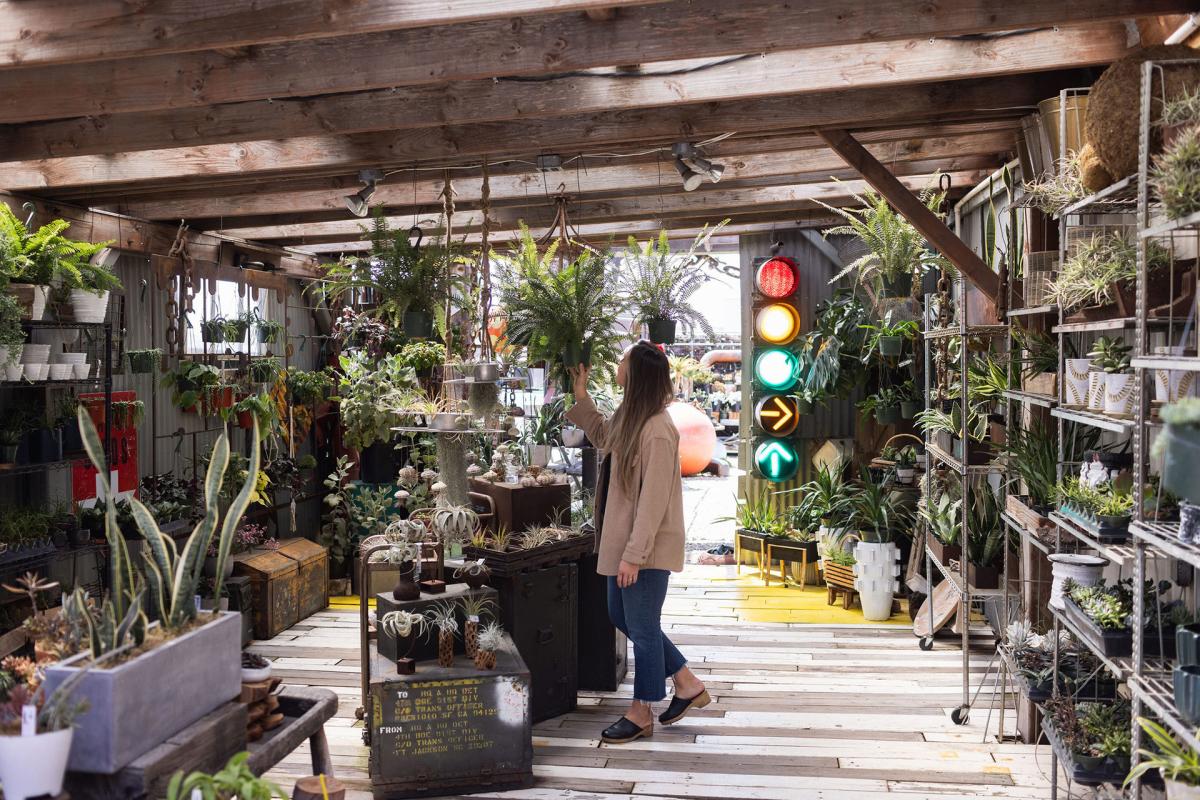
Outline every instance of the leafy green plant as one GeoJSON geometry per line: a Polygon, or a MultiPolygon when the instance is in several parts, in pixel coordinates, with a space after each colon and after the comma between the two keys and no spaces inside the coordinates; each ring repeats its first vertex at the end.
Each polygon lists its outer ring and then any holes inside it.
{"type": "Polygon", "coordinates": [[[0,363],[0,368],[17,362],[17,350],[25,341],[25,331],[21,324],[21,318],[23,311],[22,304],[15,296],[6,292],[0,295],[0,347],[8,348],[8,363],[0,363]]]}
{"type": "Polygon", "coordinates": [[[857,403],[857,408],[864,414],[873,414],[877,417],[880,410],[894,408],[898,406],[901,401],[900,394],[896,386],[884,386],[857,403]]]}
{"type": "Polygon", "coordinates": [[[163,350],[156,348],[149,349],[133,350],[126,351],[126,355],[128,359],[131,369],[138,372],[151,373],[157,369],[161,360],[163,350]]]}
{"type": "Polygon", "coordinates": [[[920,324],[915,320],[906,319],[893,321],[893,310],[888,310],[878,325],[869,323],[859,326],[868,333],[867,340],[861,357],[864,363],[872,358],[874,352],[879,350],[881,339],[893,337],[909,341],[915,340],[920,331],[920,324]]]}
{"type": "Polygon", "coordinates": [[[234,413],[251,413],[257,421],[260,431],[273,431],[278,424],[276,404],[270,395],[263,393],[249,395],[241,399],[231,408],[234,413]]]}
{"type": "Polygon", "coordinates": [[[764,488],[755,494],[748,494],[744,502],[738,504],[736,515],[720,517],[713,521],[734,521],[740,529],[775,535],[780,535],[787,529],[787,525],[772,502],[770,492],[764,488]]]}
{"type": "Polygon", "coordinates": [[[960,517],[962,500],[951,498],[950,492],[944,491],[933,501],[927,498],[924,505],[919,512],[923,520],[928,524],[930,533],[945,545],[952,546],[959,544],[961,529],[960,517]]]}
{"type": "Polygon", "coordinates": [[[1112,491],[1101,496],[1095,508],[1095,513],[1100,516],[1124,517],[1131,514],[1134,506],[1134,497],[1130,492],[1112,491]]]}
{"type": "Polygon", "coordinates": [[[1046,333],[1017,325],[1012,328],[1013,338],[1022,352],[1015,359],[1021,366],[1021,373],[1025,378],[1048,372],[1056,372],[1058,367],[1059,345],[1056,337],[1052,337],[1046,333]]]}
{"type": "Polygon", "coordinates": [[[1028,493],[1030,504],[1036,508],[1043,508],[1052,504],[1056,497],[1058,457],[1057,437],[1040,421],[1034,420],[1027,430],[1015,425],[1008,428],[1005,442],[1001,451],[1011,472],[1021,479],[1028,493]]]}
{"type": "Polygon", "coordinates": [[[400,362],[419,373],[425,372],[439,365],[445,363],[447,355],[445,346],[439,342],[429,341],[414,341],[403,346],[399,351],[398,355],[400,362]]]}
{"type": "Polygon", "coordinates": [[[190,800],[197,790],[203,800],[272,800],[278,797],[287,800],[288,795],[276,784],[256,776],[246,763],[249,757],[248,751],[233,756],[222,770],[211,775],[195,771],[186,775],[178,771],[171,779],[167,787],[167,800],[190,800]]]}
{"type": "Polygon", "coordinates": [[[958,403],[954,403],[949,413],[936,408],[925,409],[916,415],[915,424],[923,432],[929,434],[946,433],[957,438],[964,438],[964,433],[974,441],[983,441],[987,431],[987,416],[972,407],[968,410],[967,423],[964,430],[961,407],[958,403]]]}
{"type": "Polygon", "coordinates": [[[234,317],[224,319],[224,340],[228,342],[235,343],[244,342],[251,326],[255,321],[256,317],[253,312],[246,312],[234,317]]]}
{"type": "Polygon", "coordinates": [[[725,220],[710,228],[707,224],[695,238],[687,251],[672,253],[666,230],[662,230],[657,237],[640,244],[632,235],[622,256],[621,286],[634,310],[637,322],[644,323],[656,319],[672,319],[689,333],[698,328],[710,339],[715,335],[707,318],[690,304],[690,297],[710,279],[710,272],[717,260],[709,254],[710,240],[729,220],[725,220]]]}
{"type": "Polygon", "coordinates": [[[226,320],[222,315],[200,321],[201,334],[203,341],[213,343],[225,342],[227,329],[226,320]]]}
{"type": "Polygon", "coordinates": [[[848,510],[849,498],[844,479],[845,462],[837,462],[817,469],[811,480],[786,493],[794,492],[800,494],[800,501],[793,516],[793,522],[801,522],[794,527],[812,528],[822,524],[830,524],[844,515],[848,510]]]}
{"type": "Polygon", "coordinates": [[[259,316],[255,316],[254,325],[258,338],[261,343],[268,343],[275,344],[280,342],[285,330],[284,323],[277,321],[264,319],[259,316]]]}
{"type": "Polygon", "coordinates": [[[192,361],[180,361],[178,365],[166,374],[162,380],[162,385],[173,390],[172,401],[175,406],[181,409],[188,409],[196,405],[203,397],[205,392],[220,385],[220,372],[216,367],[192,361]]]}
{"type": "Polygon", "coordinates": [[[1008,367],[991,353],[973,354],[968,364],[968,393],[970,402],[974,405],[983,405],[1001,401],[1005,392],[1013,387],[1008,367]]]}
{"type": "Polygon", "coordinates": [[[1137,763],[1126,777],[1124,783],[1126,787],[1152,770],[1158,770],[1165,780],[1179,782],[1189,786],[1200,786],[1200,754],[1190,748],[1180,744],[1171,733],[1158,723],[1148,718],[1140,717],[1136,720],[1154,747],[1139,749],[1137,763]]]}
{"type": "MultiPolygon", "coordinates": [[[[827,229],[823,235],[846,235],[858,237],[867,247],[869,252],[851,263],[829,282],[834,283],[851,274],[855,275],[858,282],[872,290],[876,300],[883,296],[887,283],[907,276],[918,275],[932,267],[940,267],[945,263],[945,259],[929,250],[923,237],[904,216],[895,211],[885,198],[871,190],[860,196],[853,195],[860,207],[844,208],[831,206],[817,200],[820,205],[844,219],[846,224],[827,229]]],[[[945,195],[934,190],[925,189],[920,194],[922,202],[937,214],[945,195]]]]}
{"type": "Polygon", "coordinates": [[[93,244],[69,239],[62,234],[70,227],[70,223],[59,218],[32,231],[5,203],[0,203],[0,276],[11,282],[39,285],[59,284],[66,288],[79,288],[94,292],[120,288],[120,283],[111,271],[89,262],[92,257],[110,245],[112,241],[93,244]]]}
{"type": "Polygon", "coordinates": [[[834,548],[826,551],[824,558],[827,561],[839,566],[846,567],[852,567],[857,562],[852,552],[836,548],[834,548]]]}
{"type": "Polygon", "coordinates": [[[322,545],[329,549],[331,559],[336,563],[344,563],[351,554],[355,540],[354,532],[350,526],[349,498],[346,490],[350,470],[353,465],[345,455],[339,455],[334,470],[324,479],[323,484],[327,491],[324,498],[325,518],[320,531],[319,540],[322,545]]]}
{"type": "Polygon", "coordinates": [[[973,483],[967,496],[970,501],[966,506],[967,520],[967,536],[964,550],[969,562],[975,566],[984,568],[996,566],[1002,555],[1007,539],[1006,529],[1001,518],[999,505],[995,494],[986,479],[972,478],[973,483]]]}
{"type": "Polygon", "coordinates": [[[1178,219],[1200,211],[1200,128],[1191,125],[1178,133],[1171,145],[1163,152],[1156,156],[1150,180],[1154,191],[1160,200],[1168,219],[1178,219]]]}
{"type": "Polygon", "coordinates": [[[305,404],[323,401],[335,385],[335,379],[328,369],[309,371],[303,371],[294,366],[289,366],[286,373],[286,384],[293,402],[299,404],[305,404]]]}
{"type": "Polygon", "coordinates": [[[275,357],[256,358],[248,363],[248,375],[251,383],[273,383],[282,371],[279,359],[275,357]]]}
{"type": "Polygon", "coordinates": [[[1183,427],[1195,427],[1200,426],[1200,398],[1184,397],[1173,403],[1164,405],[1160,412],[1160,416],[1165,424],[1183,427]]]}
{"type": "Polygon", "coordinates": [[[342,373],[338,400],[346,444],[358,448],[367,447],[377,441],[389,441],[394,437],[391,428],[400,425],[399,410],[403,408],[417,385],[414,373],[397,355],[388,356],[376,363],[365,353],[357,352],[339,357],[342,373]]]}
{"type": "Polygon", "coordinates": [[[619,332],[619,319],[626,306],[616,279],[608,268],[608,254],[584,248],[568,263],[555,267],[553,261],[561,243],[555,242],[542,251],[526,227],[522,227],[521,239],[516,250],[499,263],[499,299],[508,319],[506,336],[512,344],[527,347],[529,362],[546,361],[552,365],[552,374],[565,384],[567,376],[562,361],[585,360],[587,354],[601,377],[610,377],[611,365],[617,362],[624,336],[619,332]]]}
{"type": "Polygon", "coordinates": [[[1122,337],[1111,338],[1102,335],[1097,338],[1087,356],[1093,360],[1093,364],[1108,374],[1120,374],[1129,372],[1130,368],[1132,345],[1125,345],[1122,337]]]}
{"type": "Polygon", "coordinates": [[[798,339],[796,352],[799,368],[800,394],[812,403],[826,397],[845,396],[861,383],[866,368],[860,356],[864,352],[866,335],[862,326],[870,321],[869,311],[858,296],[851,290],[838,289],[832,298],[818,305],[813,330],[798,339]]]}
{"type": "Polygon", "coordinates": [[[868,472],[864,470],[859,479],[853,486],[849,505],[852,523],[860,532],[863,542],[884,543],[892,541],[899,533],[908,532],[913,520],[912,511],[904,505],[899,495],[891,490],[886,481],[874,482],[868,472]]]}

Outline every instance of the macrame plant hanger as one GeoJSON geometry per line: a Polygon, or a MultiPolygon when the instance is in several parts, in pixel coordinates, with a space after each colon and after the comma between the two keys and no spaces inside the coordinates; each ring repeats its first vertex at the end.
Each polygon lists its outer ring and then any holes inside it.
{"type": "Polygon", "coordinates": [[[560,183],[553,199],[555,206],[555,217],[547,231],[542,237],[537,240],[537,244],[545,246],[554,241],[558,241],[558,269],[563,269],[584,246],[578,241],[579,233],[570,222],[568,208],[571,199],[565,192],[565,183],[560,183]],[[574,231],[576,238],[572,239],[571,232],[574,231]]]}

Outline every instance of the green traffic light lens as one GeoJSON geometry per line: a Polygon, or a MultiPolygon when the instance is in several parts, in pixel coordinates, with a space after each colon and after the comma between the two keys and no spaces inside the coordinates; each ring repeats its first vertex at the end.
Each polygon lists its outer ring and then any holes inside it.
{"type": "Polygon", "coordinates": [[[754,364],[754,371],[755,377],[763,386],[776,391],[786,391],[794,386],[798,378],[799,363],[795,355],[787,350],[777,349],[768,349],[759,354],[756,358],[754,364]]]}
{"type": "Polygon", "coordinates": [[[767,480],[775,483],[788,481],[797,474],[799,467],[799,458],[792,444],[783,440],[773,439],[759,443],[754,452],[754,462],[759,473],[767,480]]]}

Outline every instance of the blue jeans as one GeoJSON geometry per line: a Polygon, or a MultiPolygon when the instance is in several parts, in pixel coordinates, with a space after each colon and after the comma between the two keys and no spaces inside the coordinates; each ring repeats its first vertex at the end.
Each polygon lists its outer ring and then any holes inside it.
{"type": "Polygon", "coordinates": [[[618,587],[615,576],[609,576],[607,597],[610,620],[633,642],[635,664],[634,687],[634,699],[648,703],[662,700],[665,696],[665,680],[687,665],[686,659],[662,631],[660,621],[662,607],[665,599],[670,571],[657,569],[641,569],[634,585],[622,589],[618,587]]]}

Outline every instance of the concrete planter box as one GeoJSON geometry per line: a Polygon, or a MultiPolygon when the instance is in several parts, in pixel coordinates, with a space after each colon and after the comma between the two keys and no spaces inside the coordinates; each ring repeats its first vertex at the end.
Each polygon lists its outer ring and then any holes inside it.
{"type": "MultiPolygon", "coordinates": [[[[110,774],[118,771],[139,757],[241,693],[241,618],[237,612],[227,612],[201,627],[109,670],[91,669],[75,692],[75,699],[89,702],[89,710],[77,719],[68,767],[72,771],[110,774]]],[[[85,653],[46,669],[46,690],[51,691],[77,670],[72,664],[88,657],[85,653]]]]}

